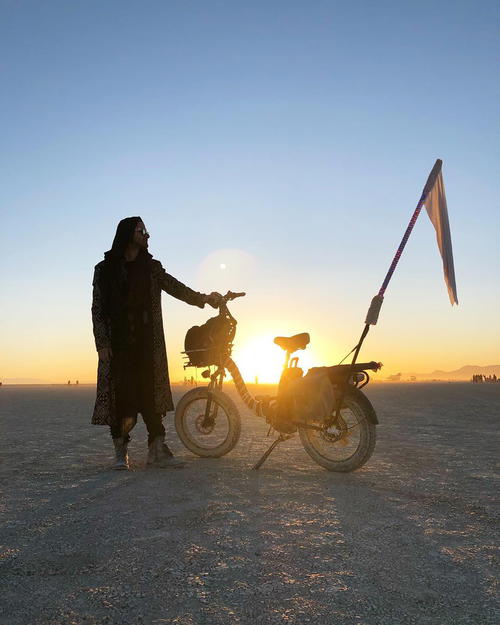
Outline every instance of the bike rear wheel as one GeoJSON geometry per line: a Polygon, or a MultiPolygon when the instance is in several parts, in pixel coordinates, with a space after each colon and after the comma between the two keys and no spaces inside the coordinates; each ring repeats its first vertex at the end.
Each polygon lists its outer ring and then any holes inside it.
{"type": "Polygon", "coordinates": [[[202,457],[220,457],[230,452],[238,442],[241,429],[241,423],[239,413],[232,399],[220,391],[216,390],[210,390],[206,387],[200,387],[187,392],[181,399],[177,405],[175,413],[175,425],[178,436],[187,449],[202,457]],[[207,403],[210,398],[210,409],[208,415],[206,411],[207,403]]]}
{"type": "Polygon", "coordinates": [[[325,428],[320,420],[311,420],[308,424],[322,429],[315,429],[299,426],[299,434],[305,450],[313,460],[321,466],[331,471],[342,472],[351,472],[363,466],[372,455],[376,441],[376,420],[374,410],[368,399],[358,389],[351,389],[346,395],[343,401],[340,418],[337,427],[325,428]]]}

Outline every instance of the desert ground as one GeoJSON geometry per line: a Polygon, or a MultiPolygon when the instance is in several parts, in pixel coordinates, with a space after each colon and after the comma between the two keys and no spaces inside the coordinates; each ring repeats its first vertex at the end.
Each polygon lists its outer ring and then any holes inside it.
{"type": "MultiPolygon", "coordinates": [[[[337,624],[358,625],[491,624],[500,622],[497,588],[498,476],[500,385],[446,384],[372,384],[365,389],[380,418],[375,454],[364,468],[349,474],[331,473],[316,465],[302,449],[298,436],[280,446],[257,473],[250,468],[269,444],[266,426],[237,401],[244,422],[239,446],[221,460],[199,459],[183,448],[176,436],[171,413],[167,418],[168,439],[174,452],[188,461],[187,469],[145,470],[146,430],[141,421],[134,431],[130,451],[133,471],[111,471],[112,447],[107,428],[90,425],[94,387],[1,387],[0,392],[1,463],[0,624],[5,625],[161,624],[182,625],[337,624]]],[[[176,400],[188,389],[176,386],[176,400]]]]}

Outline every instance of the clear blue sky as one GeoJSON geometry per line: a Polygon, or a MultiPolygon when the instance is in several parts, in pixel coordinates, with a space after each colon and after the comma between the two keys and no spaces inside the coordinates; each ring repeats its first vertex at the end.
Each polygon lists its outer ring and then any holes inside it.
{"type": "MultiPolygon", "coordinates": [[[[75,378],[92,380],[95,367],[89,312],[92,269],[111,244],[116,224],[124,216],[140,214],[151,232],[150,249],[172,274],[198,290],[247,289],[248,299],[233,305],[239,316],[241,341],[258,335],[311,330],[313,353],[322,360],[334,359],[350,349],[358,337],[370,299],[377,291],[436,157],[442,157],[454,248],[460,307],[450,309],[433,231],[423,213],[389,289],[379,322],[370,335],[366,356],[387,362],[387,372],[500,363],[499,297],[499,4],[495,2],[296,2],[182,1],[34,2],[0,0],[0,106],[1,296],[0,377],[75,378]],[[231,270],[222,275],[219,260],[231,270]]],[[[165,298],[165,313],[169,358],[176,372],[184,333],[191,323],[201,323],[208,314],[165,298]]]]}

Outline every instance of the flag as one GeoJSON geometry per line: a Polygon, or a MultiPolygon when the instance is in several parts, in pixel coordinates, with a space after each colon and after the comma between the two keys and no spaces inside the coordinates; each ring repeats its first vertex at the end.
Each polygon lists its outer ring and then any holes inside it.
{"type": "Polygon", "coordinates": [[[435,228],[437,241],[443,263],[444,277],[446,283],[451,304],[458,304],[454,267],[451,237],[448,215],[446,198],[443,179],[441,170],[439,172],[434,183],[427,195],[424,201],[425,206],[430,219],[435,228]]]}

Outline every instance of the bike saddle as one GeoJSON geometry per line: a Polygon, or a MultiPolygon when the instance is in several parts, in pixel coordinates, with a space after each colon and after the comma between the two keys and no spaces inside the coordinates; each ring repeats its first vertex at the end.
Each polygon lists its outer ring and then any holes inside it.
{"type": "Polygon", "coordinates": [[[273,342],[287,352],[291,353],[297,350],[303,350],[309,344],[310,340],[310,335],[307,333],[303,333],[288,337],[276,337],[273,342]]]}

